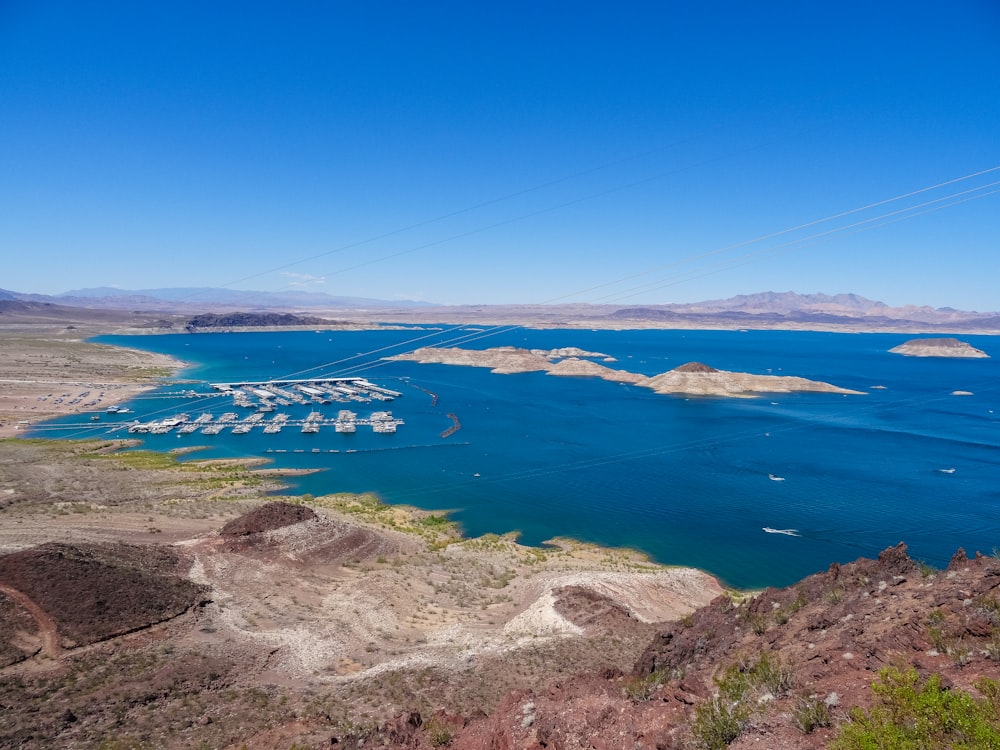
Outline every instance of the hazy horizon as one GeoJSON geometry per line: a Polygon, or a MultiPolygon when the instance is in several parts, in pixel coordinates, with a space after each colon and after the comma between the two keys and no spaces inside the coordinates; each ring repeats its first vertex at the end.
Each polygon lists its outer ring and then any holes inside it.
{"type": "MultiPolygon", "coordinates": [[[[238,289],[231,287],[155,287],[131,289],[120,287],[98,286],[64,290],[51,295],[33,291],[0,289],[0,292],[12,292],[19,295],[50,297],[54,299],[64,298],[71,300],[82,297],[93,298],[113,297],[118,292],[123,296],[146,295],[170,302],[198,302],[198,297],[185,298],[185,294],[231,292],[234,296],[248,294],[325,296],[330,299],[368,301],[390,306],[394,304],[434,307],[450,305],[432,300],[394,300],[331,294],[322,290],[290,289],[271,291],[259,289],[238,289]]],[[[763,296],[775,296],[780,297],[791,295],[815,302],[812,298],[824,298],[830,302],[842,297],[855,297],[879,305],[886,305],[884,301],[865,297],[849,291],[833,292],[800,292],[793,290],[761,290],[753,292],[738,293],[729,297],[678,302],[638,303],[627,305],[616,303],[597,303],[617,307],[668,306],[693,305],[728,302],[733,300],[751,299],[763,296]]],[[[993,309],[970,310],[946,306],[935,307],[916,300],[897,305],[887,305],[891,308],[928,308],[980,314],[997,312],[993,309]]],[[[537,306],[567,304],[592,304],[571,302],[531,303],[511,303],[499,301],[492,303],[457,303],[461,306],[537,306]]]]}
{"type": "Polygon", "coordinates": [[[785,2],[759,8],[638,3],[610,12],[604,5],[573,5],[573,13],[524,3],[489,9],[447,3],[428,8],[303,4],[290,11],[251,2],[237,12],[185,3],[159,7],[114,2],[100,6],[9,4],[0,11],[0,79],[6,110],[0,122],[0,196],[5,206],[3,288],[42,295],[101,285],[135,289],[184,286],[316,291],[335,296],[457,304],[609,303],[627,305],[699,302],[770,290],[859,295],[893,306],[916,305],[985,311],[997,308],[994,280],[1000,273],[1000,157],[995,130],[1000,118],[1000,10],[984,0],[948,7],[892,3],[847,3],[828,8],[785,2]]]}

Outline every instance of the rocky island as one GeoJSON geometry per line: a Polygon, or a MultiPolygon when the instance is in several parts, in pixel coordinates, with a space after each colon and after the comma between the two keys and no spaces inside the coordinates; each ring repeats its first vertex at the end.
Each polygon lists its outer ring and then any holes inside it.
{"type": "Polygon", "coordinates": [[[720,370],[693,361],[662,374],[644,380],[640,384],[662,394],[680,394],[737,397],[753,397],[759,393],[802,392],[820,392],[856,395],[864,395],[863,392],[842,388],[825,382],[790,376],[761,375],[720,370]]]}
{"type": "Polygon", "coordinates": [[[427,347],[389,358],[395,360],[481,367],[489,367],[493,373],[503,374],[542,371],[550,375],[580,377],[597,377],[614,382],[633,384],[651,389],[658,393],[752,398],[759,393],[792,392],[821,392],[860,395],[864,392],[846,389],[827,383],[798,377],[750,374],[718,370],[707,365],[693,362],[652,377],[604,366],[591,360],[598,357],[608,361],[615,361],[606,355],[567,348],[549,350],[530,350],[507,346],[481,350],[427,347]]]}
{"type": "Polygon", "coordinates": [[[987,353],[955,338],[946,337],[944,338],[922,338],[910,340],[889,350],[892,353],[902,354],[907,356],[928,357],[975,358],[989,358],[987,353]]]}
{"type": "MultiPolygon", "coordinates": [[[[426,364],[442,364],[481,367],[488,367],[496,374],[508,374],[551,370],[557,362],[584,362],[583,358],[593,359],[600,358],[606,361],[615,361],[610,356],[601,353],[589,352],[573,347],[549,350],[527,349],[510,346],[501,346],[483,350],[457,348],[421,347],[412,352],[394,356],[386,359],[401,361],[413,361],[426,364]]],[[[608,368],[600,368],[612,372],[617,372],[608,368]]],[[[593,361],[586,364],[593,365],[593,361]]]]}

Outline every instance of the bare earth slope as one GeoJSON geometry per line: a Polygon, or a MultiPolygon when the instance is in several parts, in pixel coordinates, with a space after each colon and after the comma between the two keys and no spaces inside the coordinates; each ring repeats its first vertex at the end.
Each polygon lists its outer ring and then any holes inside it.
{"type": "Polygon", "coordinates": [[[662,622],[683,616],[722,593],[717,581],[699,571],[658,567],[629,551],[597,549],[561,539],[545,549],[523,547],[507,536],[463,540],[441,516],[383,505],[371,497],[347,495],[318,498],[309,505],[252,499],[270,480],[245,466],[212,462],[171,463],[169,457],[134,452],[118,455],[106,452],[118,444],[0,440],[0,574],[0,653],[8,665],[0,671],[0,705],[6,706],[0,748],[97,747],[111,738],[127,747],[330,747],[383,736],[396,717],[415,709],[427,717],[444,708],[470,713],[494,710],[504,693],[552,684],[573,672],[629,669],[662,622]],[[44,467],[46,484],[30,481],[44,467]]]}
{"type": "MultiPolygon", "coordinates": [[[[60,645],[67,648],[89,644],[173,618],[196,604],[203,603],[204,589],[183,577],[179,558],[169,547],[93,544],[70,545],[50,542],[36,547],[0,557],[0,589],[10,596],[23,595],[22,601],[30,611],[37,612],[32,603],[57,627],[60,645]]],[[[15,632],[0,633],[9,642],[15,636],[15,632]]]]}

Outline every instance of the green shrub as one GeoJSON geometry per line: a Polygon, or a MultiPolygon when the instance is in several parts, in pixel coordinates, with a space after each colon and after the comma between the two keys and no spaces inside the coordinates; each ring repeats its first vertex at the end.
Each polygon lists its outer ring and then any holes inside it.
{"type": "Polygon", "coordinates": [[[718,695],[712,699],[703,703],[696,708],[696,717],[692,727],[692,733],[701,750],[722,750],[737,738],[744,730],[766,694],[776,697],[786,693],[792,683],[790,673],[776,656],[768,652],[762,652],[755,663],[746,661],[730,666],[716,681],[718,695]]]}
{"type": "Polygon", "coordinates": [[[809,734],[817,728],[830,726],[831,720],[829,708],[825,702],[814,696],[800,698],[793,710],[793,724],[804,734],[809,734]]]}
{"type": "Polygon", "coordinates": [[[1000,701],[994,700],[1000,693],[1000,688],[994,680],[982,679],[976,686],[987,698],[979,700],[963,690],[949,690],[942,688],[940,675],[933,675],[923,684],[914,668],[906,671],[891,669],[880,670],[880,679],[871,686],[877,702],[869,711],[854,707],[850,713],[850,721],[844,724],[831,746],[832,750],[974,750],[1000,747],[1000,701]]]}
{"type": "Polygon", "coordinates": [[[449,519],[443,515],[439,515],[431,514],[420,519],[419,523],[428,527],[443,526],[450,523],[449,519]]]}
{"type": "Polygon", "coordinates": [[[639,702],[649,700],[656,691],[667,681],[668,675],[664,670],[655,670],[647,675],[640,677],[634,677],[626,681],[624,687],[626,696],[631,700],[639,702]]]}
{"type": "Polygon", "coordinates": [[[700,704],[696,709],[696,717],[692,727],[692,732],[702,750],[723,750],[739,736],[747,725],[751,715],[751,708],[741,701],[733,702],[719,696],[700,704]]]}

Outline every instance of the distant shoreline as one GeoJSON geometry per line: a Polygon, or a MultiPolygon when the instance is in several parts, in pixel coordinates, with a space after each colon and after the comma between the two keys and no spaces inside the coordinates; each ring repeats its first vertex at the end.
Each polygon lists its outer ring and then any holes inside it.
{"type": "Polygon", "coordinates": [[[751,325],[695,323],[658,323],[652,322],[610,323],[606,321],[580,320],[544,321],[501,317],[482,320],[461,320],[437,319],[406,321],[357,321],[327,325],[293,326],[225,327],[187,331],[181,329],[112,327],[95,335],[132,335],[139,336],[177,334],[194,335],[230,333],[279,332],[403,330],[431,330],[444,327],[517,326],[535,330],[597,330],[620,331],[661,330],[732,331],[790,331],[824,333],[891,334],[909,335],[1000,336],[1000,328],[968,328],[958,329],[940,326],[916,326],[901,324],[897,326],[873,325],[865,322],[821,325],[786,322],[751,325]]]}

